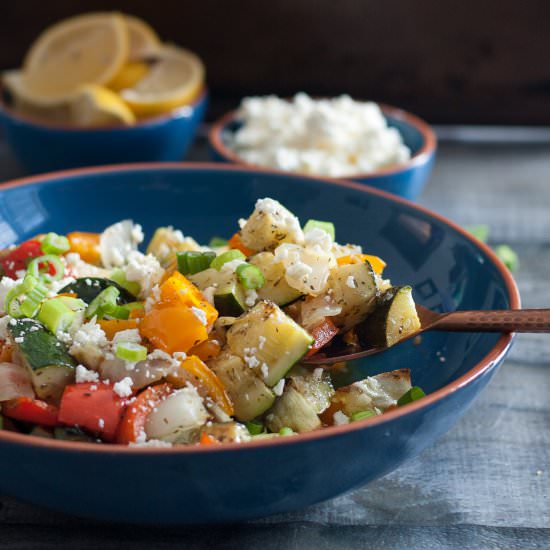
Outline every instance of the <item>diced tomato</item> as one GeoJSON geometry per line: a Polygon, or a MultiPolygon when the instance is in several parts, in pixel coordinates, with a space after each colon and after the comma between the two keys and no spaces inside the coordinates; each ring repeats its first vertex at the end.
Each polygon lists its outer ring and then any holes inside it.
{"type": "Polygon", "coordinates": [[[205,446],[207,446],[219,443],[217,440],[205,432],[201,433],[200,441],[200,445],[205,446]]]}
{"type": "Polygon", "coordinates": [[[127,401],[114,392],[113,385],[101,383],[83,383],[66,386],[61,401],[58,418],[60,423],[70,426],[77,426],[99,436],[104,441],[113,441],[122,418],[127,401]]]}
{"type": "Polygon", "coordinates": [[[58,408],[43,401],[27,397],[20,397],[15,399],[8,401],[3,404],[2,411],[4,415],[10,418],[21,421],[46,426],[56,426],[58,423],[58,408]]]}
{"type": "Polygon", "coordinates": [[[2,267],[4,275],[17,280],[17,272],[21,270],[25,270],[28,262],[31,259],[43,255],[41,248],[41,243],[37,240],[30,240],[23,243],[8,253],[7,255],[0,259],[0,266],[2,267]]]}
{"type": "Polygon", "coordinates": [[[169,384],[165,383],[149,387],[139,394],[133,402],[128,405],[117,433],[117,442],[123,444],[127,444],[136,442],[144,432],[146,421],[150,413],[156,408],[158,404],[174,391],[173,387],[169,384]]]}
{"type": "Polygon", "coordinates": [[[314,338],[314,342],[306,357],[312,356],[331,341],[338,333],[338,329],[330,319],[331,318],[324,318],[326,319],[309,331],[314,338]]]}
{"type": "Polygon", "coordinates": [[[239,232],[237,232],[228,240],[228,245],[230,249],[236,249],[242,252],[247,257],[255,254],[255,251],[247,247],[242,241],[239,232]]]}

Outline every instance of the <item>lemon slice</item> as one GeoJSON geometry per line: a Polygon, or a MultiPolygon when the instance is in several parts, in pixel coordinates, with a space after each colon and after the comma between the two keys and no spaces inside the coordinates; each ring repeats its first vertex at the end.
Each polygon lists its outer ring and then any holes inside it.
{"type": "Polygon", "coordinates": [[[119,92],[124,89],[133,87],[138,82],[146,76],[149,71],[149,66],[147,63],[138,61],[133,61],[125,64],[119,72],[108,84],[107,86],[115,92],[119,92]]]}
{"type": "Polygon", "coordinates": [[[24,61],[25,96],[38,105],[46,105],[70,100],[76,96],[81,86],[85,84],[103,84],[110,81],[118,73],[128,57],[129,44],[128,29],[123,16],[116,13],[91,13],[64,20],[46,29],[32,45],[24,61]]]}
{"type": "Polygon", "coordinates": [[[133,113],[116,93],[104,87],[96,85],[89,85],[82,88],[78,96],[69,105],[72,121],[75,125],[83,127],[96,127],[118,125],[132,125],[135,121],[135,117],[133,113]]]}
{"type": "Polygon", "coordinates": [[[195,99],[204,85],[204,67],[200,59],[190,51],[173,46],[163,46],[157,53],[146,76],[140,80],[133,87],[121,90],[121,96],[136,115],[141,116],[150,116],[165,113],[179,106],[187,104],[195,99]]]}
{"type": "Polygon", "coordinates": [[[152,27],[142,20],[137,17],[129,15],[124,15],[124,19],[127,25],[129,36],[129,51],[128,60],[131,62],[140,61],[157,51],[161,46],[161,42],[158,36],[152,27]]]}

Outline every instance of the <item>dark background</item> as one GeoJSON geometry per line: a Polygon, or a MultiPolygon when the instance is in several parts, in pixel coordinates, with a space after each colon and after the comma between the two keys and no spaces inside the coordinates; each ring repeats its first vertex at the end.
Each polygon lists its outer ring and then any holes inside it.
{"type": "Polygon", "coordinates": [[[288,95],[301,90],[320,95],[331,95],[347,92],[357,98],[367,98],[394,104],[413,111],[436,123],[550,124],[550,1],[470,0],[208,0],[171,2],[160,0],[121,0],[115,3],[87,0],[27,1],[0,0],[0,69],[18,66],[26,49],[42,28],[63,17],[91,10],[120,10],[140,16],[152,24],[163,38],[195,50],[205,61],[212,100],[211,118],[237,103],[243,95],[273,93],[288,95]]]}

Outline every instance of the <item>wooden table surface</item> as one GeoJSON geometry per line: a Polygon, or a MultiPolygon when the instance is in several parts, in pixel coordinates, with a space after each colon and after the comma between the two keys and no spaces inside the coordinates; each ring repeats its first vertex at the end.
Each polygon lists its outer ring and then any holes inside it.
{"type": "MultiPolygon", "coordinates": [[[[0,495],[0,549],[128,549],[201,548],[272,549],[287,548],[324,550],[330,548],[423,549],[519,549],[550,548],[550,335],[519,335],[508,358],[488,388],[461,421],[435,445],[394,472],[364,488],[331,501],[295,513],[244,524],[220,527],[142,528],[108,525],[62,516],[0,495]]],[[[464,144],[447,142],[441,144],[434,174],[420,202],[462,224],[488,223],[491,227],[492,243],[508,242],[517,249],[522,264],[517,276],[524,307],[550,306],[550,144],[464,144]]],[[[0,182],[20,174],[4,144],[0,141],[0,182]]],[[[193,158],[205,158],[200,149],[193,158]]]]}

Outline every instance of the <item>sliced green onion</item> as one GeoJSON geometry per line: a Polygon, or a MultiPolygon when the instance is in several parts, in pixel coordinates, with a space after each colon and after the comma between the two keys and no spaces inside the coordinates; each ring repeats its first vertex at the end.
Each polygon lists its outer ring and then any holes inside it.
{"type": "Polygon", "coordinates": [[[138,296],[141,291],[141,287],[139,283],[134,281],[128,281],[123,270],[119,268],[114,270],[111,274],[110,277],[111,280],[117,283],[122,287],[126,289],[128,292],[134,296],[138,296]]]}
{"type": "Polygon", "coordinates": [[[353,422],[363,420],[370,417],[375,416],[377,416],[375,412],[371,410],[362,410],[364,411],[359,411],[352,414],[351,417],[351,421],[353,422]]]}
{"type": "Polygon", "coordinates": [[[54,299],[58,299],[73,311],[77,311],[86,309],[87,305],[82,299],[65,296],[59,296],[54,299]]]}
{"type": "Polygon", "coordinates": [[[4,308],[7,313],[13,317],[17,318],[26,317],[33,317],[38,311],[41,301],[46,297],[48,290],[37,278],[27,274],[22,282],[8,292],[5,299],[4,308]]]}
{"type": "Polygon", "coordinates": [[[35,258],[27,265],[27,273],[37,278],[41,278],[48,282],[59,280],[63,277],[65,271],[65,267],[59,256],[50,254],[35,258]],[[49,272],[52,265],[55,272],[52,276],[49,272]]]}
{"type": "Polygon", "coordinates": [[[59,235],[53,232],[51,232],[46,235],[41,243],[41,249],[44,254],[55,254],[59,255],[64,253],[70,250],[70,244],[68,238],[64,236],[59,235]]]}
{"type": "Polygon", "coordinates": [[[264,432],[264,426],[261,422],[252,420],[254,421],[249,421],[244,423],[249,433],[253,436],[261,434],[264,432]]]}
{"type": "Polygon", "coordinates": [[[216,248],[222,247],[228,245],[228,240],[224,239],[220,237],[214,236],[210,241],[208,245],[209,247],[216,248]]]}
{"type": "Polygon", "coordinates": [[[519,265],[519,259],[517,254],[509,245],[504,244],[497,246],[494,250],[496,254],[499,258],[506,266],[510,271],[514,271],[518,269],[519,265]]]}
{"type": "Polygon", "coordinates": [[[258,289],[262,287],[265,283],[265,279],[263,273],[257,266],[249,264],[242,264],[237,267],[236,273],[239,281],[244,288],[249,290],[258,289]]]}
{"type": "Polygon", "coordinates": [[[397,402],[397,406],[402,406],[408,404],[425,396],[424,392],[419,386],[414,386],[403,395],[401,396],[397,402]]]}
{"type": "Polygon", "coordinates": [[[195,251],[185,251],[176,253],[177,259],[178,271],[184,275],[194,274],[205,270],[209,268],[212,262],[216,257],[216,253],[212,251],[203,252],[195,251]]]}
{"type": "Polygon", "coordinates": [[[141,361],[146,359],[148,351],[146,347],[132,342],[117,342],[116,347],[115,354],[117,358],[132,362],[136,362],[141,361]]]}
{"type": "Polygon", "coordinates": [[[100,309],[100,314],[98,315],[100,318],[125,320],[129,318],[130,312],[125,306],[121,306],[109,304],[100,309]]]}
{"type": "Polygon", "coordinates": [[[21,304],[20,309],[22,314],[26,317],[32,318],[38,313],[41,304],[48,294],[48,290],[46,286],[39,282],[31,290],[27,292],[26,297],[21,304]]]}
{"type": "Polygon", "coordinates": [[[480,224],[476,225],[469,225],[464,228],[479,240],[486,243],[489,237],[490,230],[488,225],[484,224],[480,224]]]}
{"type": "Polygon", "coordinates": [[[60,331],[65,331],[72,325],[76,318],[76,312],[74,311],[61,299],[63,297],[57,297],[45,301],[42,305],[38,314],[38,320],[55,335],[60,331]]]}
{"type": "Polygon", "coordinates": [[[109,311],[106,310],[111,310],[117,307],[117,302],[120,292],[115,286],[109,286],[97,295],[88,306],[86,313],[87,319],[92,318],[95,314],[99,319],[103,318],[103,315],[109,311]]]}
{"type": "Polygon", "coordinates": [[[303,229],[304,233],[316,228],[320,229],[324,231],[330,235],[333,241],[335,240],[335,228],[333,222],[328,222],[310,219],[308,220],[303,229]]]}
{"type": "Polygon", "coordinates": [[[282,427],[279,431],[279,435],[283,436],[287,436],[294,435],[295,432],[290,428],[288,427],[282,427]]]}
{"type": "Polygon", "coordinates": [[[135,302],[131,302],[123,305],[125,306],[122,306],[130,312],[136,310],[143,310],[144,308],[144,302],[136,301],[135,302]]]}
{"type": "Polygon", "coordinates": [[[236,260],[245,260],[246,256],[240,251],[236,249],[232,249],[222,253],[218,256],[211,262],[210,267],[220,271],[224,264],[236,260]]]}

